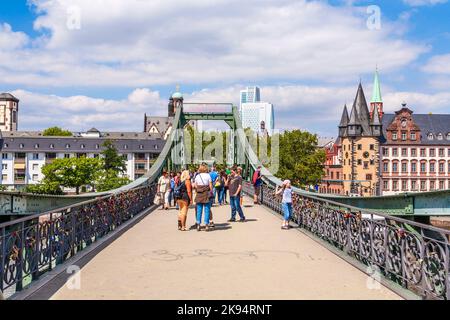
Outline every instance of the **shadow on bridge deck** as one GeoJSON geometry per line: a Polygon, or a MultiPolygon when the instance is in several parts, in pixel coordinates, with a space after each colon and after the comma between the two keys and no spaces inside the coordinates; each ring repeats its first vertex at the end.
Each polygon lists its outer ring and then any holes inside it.
{"type": "MultiPolygon", "coordinates": [[[[214,207],[214,218],[218,230],[207,233],[194,230],[183,232],[177,231],[177,211],[155,211],[129,230],[103,250],[81,269],[81,290],[70,290],[65,285],[53,295],[52,299],[225,299],[401,299],[398,295],[381,285],[376,289],[369,289],[367,283],[374,285],[367,276],[305,235],[295,230],[284,231],[280,229],[281,222],[277,216],[271,214],[263,207],[245,206],[245,213],[250,222],[230,224],[226,222],[229,217],[229,206],[214,207]]],[[[195,223],[193,210],[191,208],[188,219],[189,226],[195,223]]]]}

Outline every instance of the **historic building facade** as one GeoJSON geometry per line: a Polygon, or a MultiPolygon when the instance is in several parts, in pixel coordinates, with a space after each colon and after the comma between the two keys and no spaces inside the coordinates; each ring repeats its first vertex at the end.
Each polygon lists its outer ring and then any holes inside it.
{"type": "Polygon", "coordinates": [[[404,103],[401,109],[394,114],[387,114],[383,120],[385,141],[381,149],[381,169],[382,191],[383,195],[395,194],[405,192],[420,192],[450,189],[450,115],[444,114],[416,114],[404,103]]]}
{"type": "MultiPolygon", "coordinates": [[[[363,89],[360,82],[350,115],[345,105],[339,126],[339,134],[342,157],[342,167],[344,195],[373,196],[379,194],[379,156],[380,144],[382,140],[382,127],[380,111],[382,112],[383,106],[381,98],[381,93],[377,92],[371,102],[371,110],[369,110],[363,89]]],[[[378,82],[378,77],[374,80],[378,82]]]]}
{"type": "Polygon", "coordinates": [[[342,158],[341,147],[339,143],[339,139],[327,143],[323,148],[326,154],[326,161],[324,167],[324,174],[318,191],[321,193],[341,195],[344,195],[343,169],[342,164],[342,158]]]}

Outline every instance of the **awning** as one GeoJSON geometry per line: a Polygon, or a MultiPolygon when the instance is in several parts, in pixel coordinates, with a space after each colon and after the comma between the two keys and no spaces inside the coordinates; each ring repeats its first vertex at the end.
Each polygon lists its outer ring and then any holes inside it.
{"type": "Polygon", "coordinates": [[[26,166],[25,163],[15,163],[14,165],[14,169],[23,170],[25,170],[26,166]]]}

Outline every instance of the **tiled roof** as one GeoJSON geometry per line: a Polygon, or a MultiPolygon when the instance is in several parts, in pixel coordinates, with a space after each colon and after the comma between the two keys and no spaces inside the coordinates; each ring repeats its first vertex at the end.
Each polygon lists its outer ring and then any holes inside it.
{"type": "Polygon", "coordinates": [[[11,100],[16,101],[14,102],[19,102],[19,100],[11,94],[9,93],[1,93],[0,96],[0,101],[11,100]]]}
{"type": "MultiPolygon", "coordinates": [[[[450,132],[450,114],[411,114],[414,121],[419,127],[421,131],[421,144],[440,145],[450,145],[450,140],[447,139],[450,132]],[[428,134],[433,134],[433,140],[428,139],[428,134]],[[438,135],[442,133],[442,140],[438,140],[438,135]]],[[[383,123],[383,133],[386,138],[386,129],[393,120],[394,120],[395,114],[385,114],[382,121],[383,123]]]]}

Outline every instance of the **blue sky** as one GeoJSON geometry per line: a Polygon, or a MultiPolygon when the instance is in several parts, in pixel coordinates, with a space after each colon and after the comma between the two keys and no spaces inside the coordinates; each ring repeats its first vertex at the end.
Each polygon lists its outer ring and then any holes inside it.
{"type": "Polygon", "coordinates": [[[386,112],[394,112],[404,100],[417,113],[449,113],[450,102],[450,3],[445,0],[404,0],[366,1],[338,0],[320,1],[286,0],[219,0],[207,3],[201,0],[141,1],[109,0],[107,9],[103,0],[3,0],[0,6],[0,91],[12,91],[21,101],[19,129],[36,130],[52,125],[60,125],[72,130],[83,130],[95,126],[102,130],[142,131],[143,113],[161,115],[166,112],[167,97],[179,83],[187,101],[238,102],[240,89],[248,85],[262,86],[262,98],[274,104],[277,127],[281,129],[301,128],[315,132],[322,136],[336,136],[342,105],[351,104],[360,78],[370,100],[374,67],[379,66],[386,112]],[[366,10],[369,5],[377,5],[381,11],[381,29],[370,30],[366,24],[370,15],[366,10]]]}

